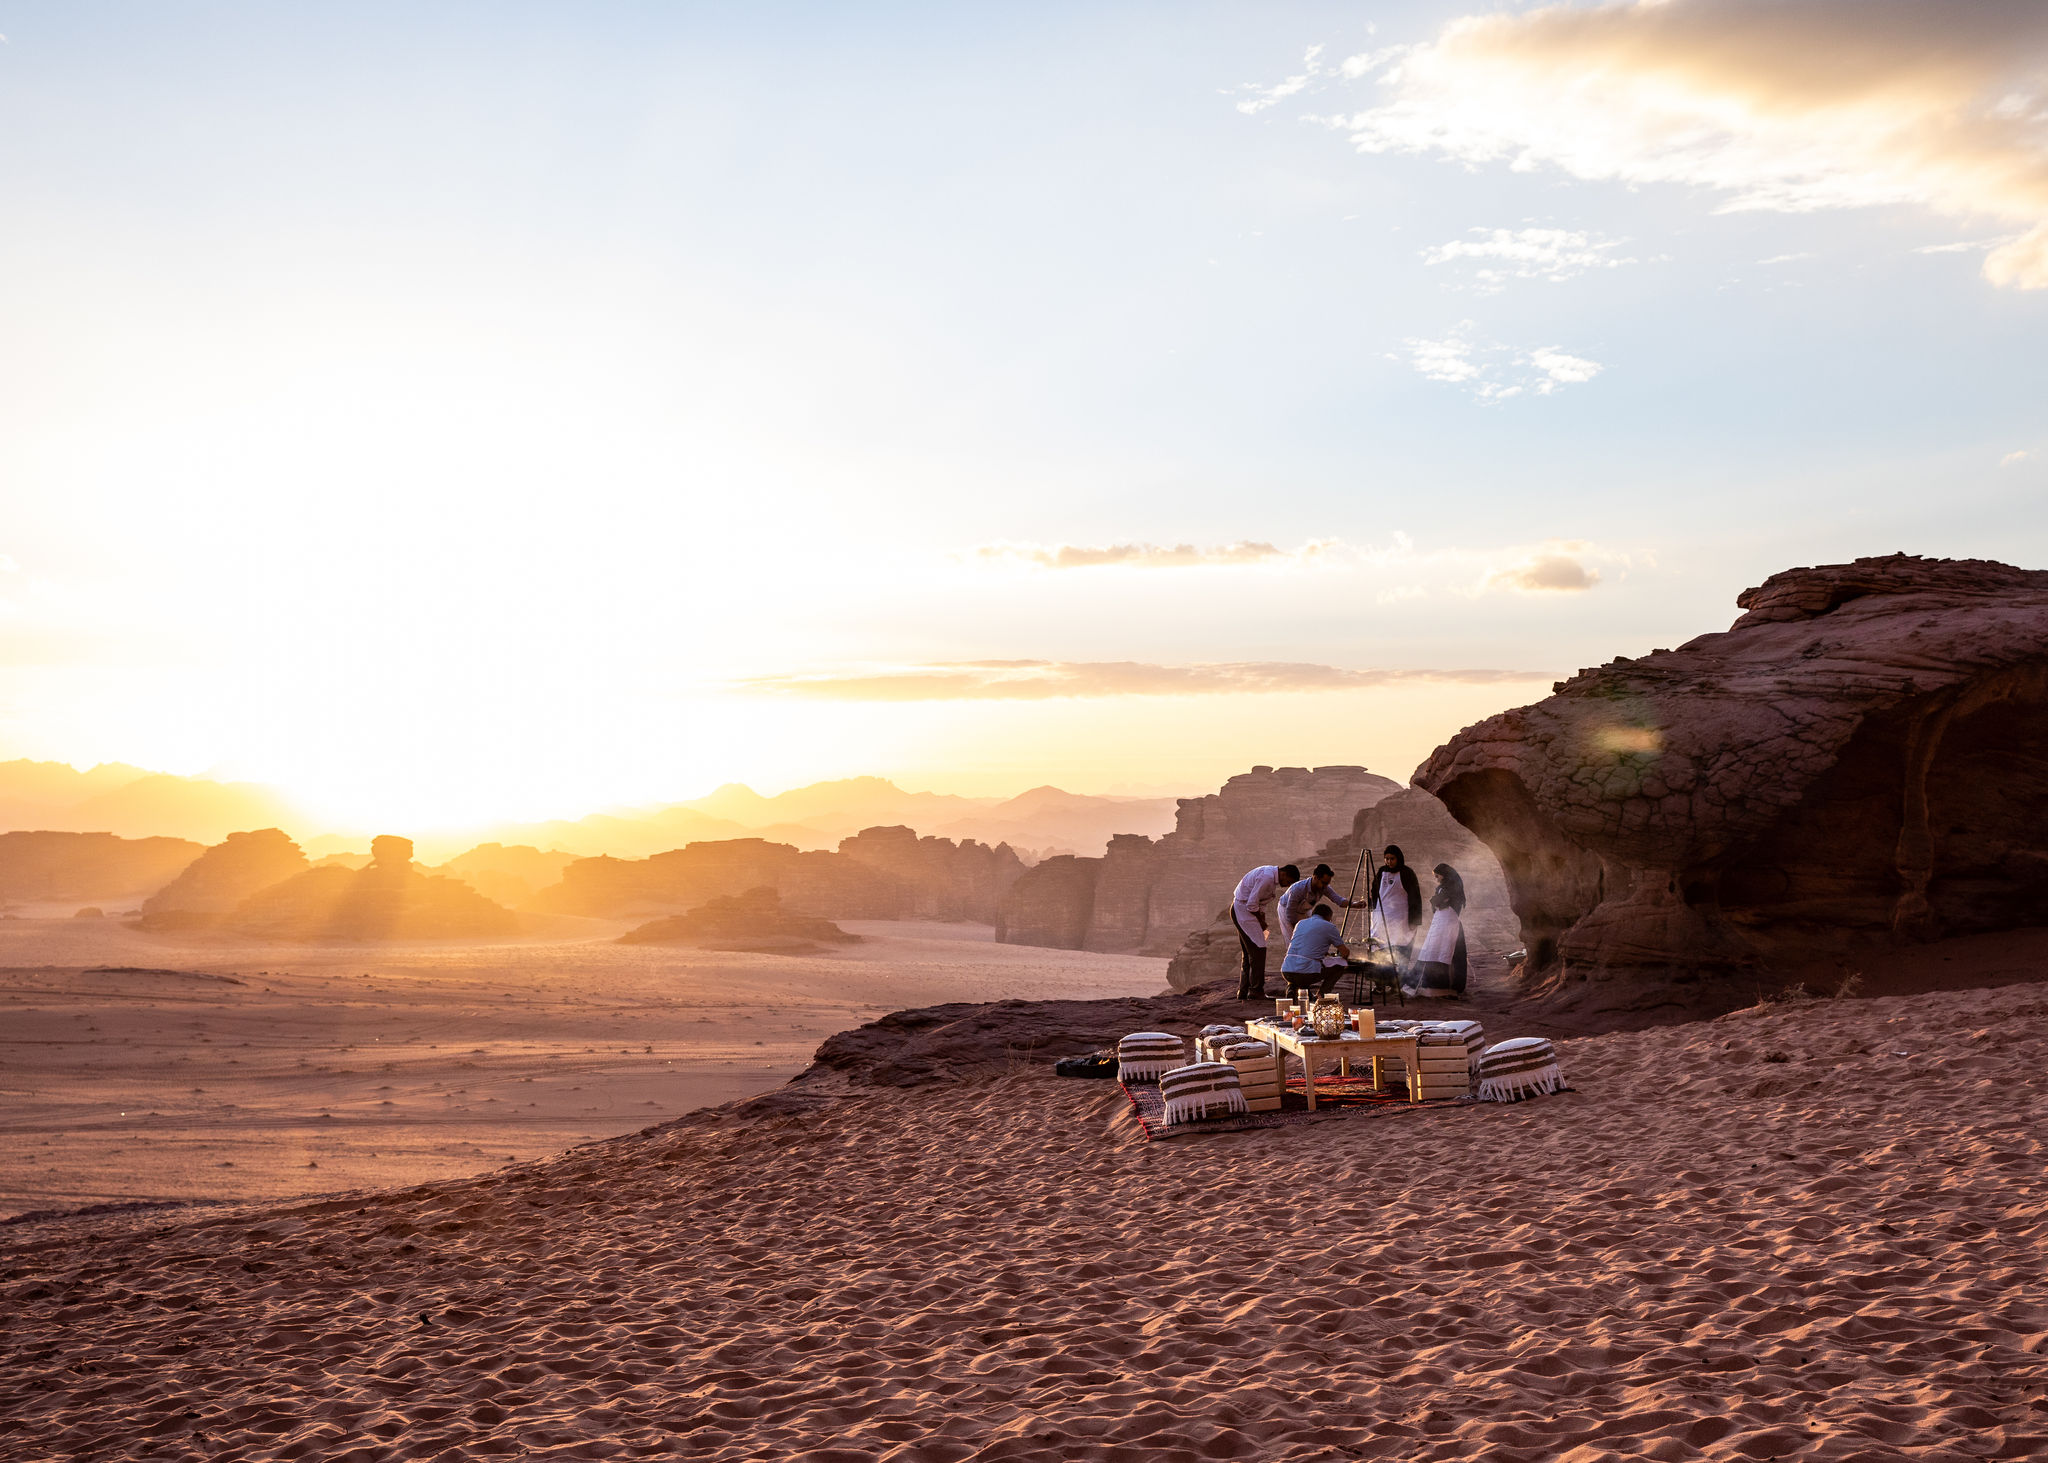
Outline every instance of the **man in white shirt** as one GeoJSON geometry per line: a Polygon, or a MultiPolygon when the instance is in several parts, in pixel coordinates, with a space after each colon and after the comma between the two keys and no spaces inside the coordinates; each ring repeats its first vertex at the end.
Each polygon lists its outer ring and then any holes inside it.
{"type": "Polygon", "coordinates": [[[1277,913],[1281,945],[1284,951],[1288,946],[1295,928],[1318,903],[1328,903],[1336,907],[1349,908],[1354,907],[1354,901],[1329,892],[1334,875],[1330,865],[1318,864],[1310,878],[1298,880],[1284,890],[1277,904],[1277,913]]]}
{"type": "Polygon", "coordinates": [[[1275,903],[1281,889],[1299,881],[1299,870],[1292,864],[1283,866],[1262,865],[1247,872],[1239,882],[1233,894],[1231,912],[1241,944],[1242,966],[1238,1000],[1265,1000],[1265,969],[1268,929],[1268,911],[1275,903]]]}

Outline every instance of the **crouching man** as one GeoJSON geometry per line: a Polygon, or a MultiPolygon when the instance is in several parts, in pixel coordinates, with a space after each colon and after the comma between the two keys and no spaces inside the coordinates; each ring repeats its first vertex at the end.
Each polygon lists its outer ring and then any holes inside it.
{"type": "Polygon", "coordinates": [[[1334,954],[1341,962],[1350,960],[1350,953],[1331,917],[1331,905],[1324,903],[1316,905],[1311,915],[1295,926],[1282,963],[1282,973],[1288,983],[1290,995],[1299,998],[1305,990],[1313,990],[1318,996],[1332,990],[1347,968],[1342,962],[1325,969],[1325,960],[1334,954]]]}

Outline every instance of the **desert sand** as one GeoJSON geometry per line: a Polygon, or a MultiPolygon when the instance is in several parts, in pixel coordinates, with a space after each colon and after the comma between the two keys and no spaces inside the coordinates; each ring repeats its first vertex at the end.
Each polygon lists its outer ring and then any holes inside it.
{"type": "Polygon", "coordinates": [[[121,1202],[255,1198],[453,1178],[771,1089],[803,1069],[822,1037],[887,1011],[942,1001],[1152,994],[1164,987],[1164,960],[997,946],[987,926],[850,922],[863,942],[809,957],[771,956],[610,943],[632,923],[560,919],[561,933],[548,939],[349,948],[273,945],[138,933],[116,920],[0,920],[0,1215],[121,1202]]]}
{"type": "Polygon", "coordinates": [[[299,1202],[40,1221],[6,1230],[0,1456],[152,1459],[763,1458],[815,1460],[1385,1458],[1417,1459],[2018,1458],[2048,1449],[2048,1299],[2042,1292],[2048,988],[2004,988],[1771,1005],[1704,1021],[1560,1041],[1569,1092],[1512,1106],[1473,1104],[1148,1144],[1114,1083],[1057,1080],[1041,1063],[895,1091],[814,1078],[756,1099],[479,1177],[299,1202]]]}

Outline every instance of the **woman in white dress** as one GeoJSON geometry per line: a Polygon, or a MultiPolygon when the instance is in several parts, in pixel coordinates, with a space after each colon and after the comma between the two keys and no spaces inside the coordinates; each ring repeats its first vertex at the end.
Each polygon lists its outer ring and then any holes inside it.
{"type": "Polygon", "coordinates": [[[1390,953],[1398,970],[1405,974],[1413,948],[1416,926],[1420,921],[1423,908],[1417,876],[1407,865],[1400,846],[1390,845],[1384,849],[1382,865],[1371,885],[1368,900],[1371,911],[1371,933],[1390,953]]]}
{"type": "Polygon", "coordinates": [[[1433,868],[1439,881],[1431,899],[1432,913],[1430,924],[1416,959],[1417,989],[1430,995],[1462,995],[1467,982],[1467,954],[1461,919],[1465,898],[1461,876],[1448,864],[1440,863],[1433,868]]]}

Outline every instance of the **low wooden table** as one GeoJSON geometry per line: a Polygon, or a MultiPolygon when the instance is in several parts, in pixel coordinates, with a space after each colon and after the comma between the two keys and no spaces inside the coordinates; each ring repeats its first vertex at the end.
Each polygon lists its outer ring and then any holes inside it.
{"type": "Polygon", "coordinates": [[[1369,1039],[1349,1030],[1339,1039],[1319,1039],[1306,1029],[1298,1033],[1284,1023],[1256,1018],[1246,1024],[1248,1034],[1273,1045],[1284,1089],[1284,1053],[1291,1052],[1303,1063],[1306,1104],[1309,1111],[1316,1110],[1315,1078],[1317,1061],[1336,1057],[1341,1075],[1348,1076],[1352,1057],[1370,1058],[1374,1091],[1383,1091],[1381,1057],[1402,1054],[1410,1101],[1420,1101],[1419,1033],[1380,1033],[1369,1039]]]}

